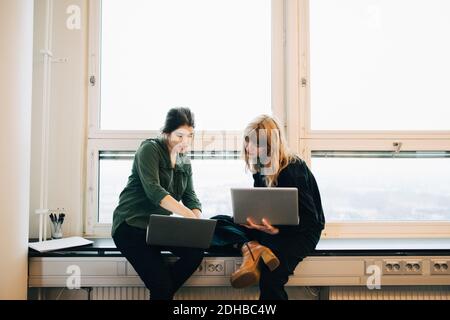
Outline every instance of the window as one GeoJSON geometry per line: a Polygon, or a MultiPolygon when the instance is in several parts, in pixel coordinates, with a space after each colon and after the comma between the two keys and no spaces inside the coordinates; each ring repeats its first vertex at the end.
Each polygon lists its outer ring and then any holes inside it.
{"type": "Polygon", "coordinates": [[[405,0],[384,1],[378,0],[310,0],[310,60],[311,82],[311,129],[316,130],[450,130],[450,94],[448,89],[450,85],[450,59],[450,42],[445,40],[450,36],[450,2],[446,0],[415,1],[405,0]]]}
{"type": "Polygon", "coordinates": [[[242,130],[251,119],[260,114],[273,114],[284,120],[283,83],[272,81],[283,77],[284,67],[284,2],[280,0],[112,0],[104,1],[90,1],[90,62],[88,162],[88,193],[86,223],[86,234],[109,235],[114,210],[131,171],[134,154],[142,140],[158,135],[168,109],[179,106],[188,107],[196,114],[196,132],[190,156],[194,174],[194,186],[203,208],[204,216],[209,217],[219,214],[231,214],[230,187],[251,186],[253,182],[240,158],[242,130]]]}
{"type": "Polygon", "coordinates": [[[164,120],[166,110],[174,106],[190,106],[197,114],[197,130],[241,130],[256,113],[271,113],[271,0],[160,0],[156,1],[128,0],[109,0],[102,2],[101,39],[101,93],[100,128],[108,130],[159,130],[164,120]],[[234,116],[239,112],[239,117],[234,116]]]}
{"type": "Polygon", "coordinates": [[[435,221],[450,220],[450,156],[450,152],[402,152],[398,153],[382,152],[319,152],[315,151],[312,155],[312,164],[316,172],[316,178],[321,190],[321,195],[325,200],[323,205],[328,219],[332,221],[346,220],[361,221],[435,221]]]}
{"type": "Polygon", "coordinates": [[[377,0],[302,0],[300,20],[304,22],[300,37],[301,57],[305,57],[304,65],[300,65],[300,135],[300,150],[311,166],[320,188],[327,224],[324,235],[329,237],[406,236],[448,236],[450,228],[450,200],[447,180],[450,174],[448,170],[450,143],[450,96],[447,89],[450,85],[449,42],[444,40],[450,36],[450,23],[447,18],[450,13],[450,4],[444,0],[418,1],[396,0],[389,1],[377,0]]]}
{"type": "Polygon", "coordinates": [[[217,215],[232,215],[230,187],[249,187],[253,186],[253,178],[245,169],[245,162],[237,157],[227,159],[222,156],[218,156],[207,159],[197,159],[194,157],[192,161],[192,168],[195,173],[194,181],[194,185],[197,195],[202,202],[202,211],[204,217],[211,217],[217,215]]]}
{"type": "Polygon", "coordinates": [[[189,106],[196,114],[197,126],[191,154],[195,187],[207,216],[229,212],[228,187],[252,184],[236,154],[240,151],[242,130],[246,123],[257,114],[272,113],[284,124],[291,149],[299,153],[310,166],[318,181],[327,220],[324,237],[411,236],[450,236],[450,202],[448,189],[450,140],[450,96],[448,92],[450,68],[449,23],[450,6],[447,0],[340,0],[289,1],[275,0],[183,0],[128,1],[114,0],[91,2],[89,75],[93,84],[89,88],[88,190],[86,234],[109,235],[112,211],[131,169],[132,156],[142,140],[157,135],[168,107],[189,106]],[[212,171],[224,176],[222,185],[212,183],[209,178],[212,171]]]}
{"type": "MultiPolygon", "coordinates": [[[[239,153],[233,153],[229,154],[221,154],[209,156],[201,154],[190,154],[192,168],[194,175],[194,188],[202,204],[203,217],[208,218],[220,214],[231,215],[231,208],[230,187],[251,187],[253,184],[253,180],[250,174],[244,169],[245,165],[243,160],[239,159],[239,153]]],[[[112,223],[112,214],[118,203],[119,196],[127,182],[128,176],[130,175],[134,154],[127,152],[102,152],[100,155],[99,174],[99,223],[112,223]]]]}
{"type": "Polygon", "coordinates": [[[124,188],[128,180],[128,178],[131,173],[132,164],[134,156],[134,153],[124,152],[101,152],[99,159],[99,184],[98,188],[99,196],[98,201],[99,207],[98,222],[102,224],[105,223],[112,223],[112,214],[118,203],[120,193],[124,188]]]}

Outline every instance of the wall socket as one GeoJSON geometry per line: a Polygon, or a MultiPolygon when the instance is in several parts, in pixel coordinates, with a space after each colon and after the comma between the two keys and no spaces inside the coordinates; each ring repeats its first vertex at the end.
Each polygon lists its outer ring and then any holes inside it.
{"type": "Polygon", "coordinates": [[[413,259],[415,260],[398,260],[390,259],[383,261],[383,275],[421,275],[423,272],[423,264],[421,260],[413,259]]]}
{"type": "Polygon", "coordinates": [[[411,274],[412,275],[421,275],[423,272],[423,266],[422,261],[418,260],[405,260],[407,261],[403,261],[403,263],[404,269],[403,267],[404,272],[403,274],[407,275],[411,274]]]}
{"type": "Polygon", "coordinates": [[[402,261],[400,260],[384,260],[383,263],[383,274],[386,275],[396,275],[403,274],[402,265],[402,261]]]}
{"type": "Polygon", "coordinates": [[[449,266],[450,268],[450,260],[445,260],[439,259],[437,260],[431,260],[430,263],[430,274],[435,275],[449,275],[450,273],[449,266]]]}
{"type": "Polygon", "coordinates": [[[225,275],[225,264],[224,260],[216,259],[205,259],[204,262],[204,269],[205,275],[212,275],[216,276],[225,275]]]}

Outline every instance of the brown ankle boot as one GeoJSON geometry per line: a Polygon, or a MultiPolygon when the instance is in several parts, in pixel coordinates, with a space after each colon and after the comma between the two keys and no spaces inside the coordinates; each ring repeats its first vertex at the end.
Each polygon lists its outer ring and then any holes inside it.
{"type": "Polygon", "coordinates": [[[256,240],[243,244],[241,251],[242,251],[243,260],[240,268],[233,273],[230,278],[231,284],[234,288],[242,288],[257,284],[260,278],[260,272],[259,265],[261,258],[268,268],[272,271],[278,267],[280,262],[270,249],[260,244],[256,240]]]}

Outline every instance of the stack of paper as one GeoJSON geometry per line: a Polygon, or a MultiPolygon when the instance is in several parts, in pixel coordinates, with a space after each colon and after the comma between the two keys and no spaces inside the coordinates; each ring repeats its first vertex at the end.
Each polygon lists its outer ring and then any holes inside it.
{"type": "Polygon", "coordinates": [[[73,236],[75,237],[69,237],[60,239],[50,240],[39,242],[29,243],[29,247],[40,252],[45,252],[57,250],[67,248],[87,245],[93,243],[93,241],[85,239],[81,237],[73,236]]]}

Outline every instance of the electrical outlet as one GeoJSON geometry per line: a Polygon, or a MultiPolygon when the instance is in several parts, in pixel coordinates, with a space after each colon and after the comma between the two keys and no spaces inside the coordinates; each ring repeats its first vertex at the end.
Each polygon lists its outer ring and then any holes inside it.
{"type": "Polygon", "coordinates": [[[386,275],[396,275],[403,274],[403,262],[399,260],[384,260],[383,263],[383,274],[386,275]]]}
{"type": "Polygon", "coordinates": [[[405,260],[407,261],[403,261],[403,270],[405,275],[410,275],[408,274],[415,275],[421,275],[423,272],[423,266],[422,261],[418,260],[405,260]]]}
{"type": "Polygon", "coordinates": [[[430,263],[430,274],[435,275],[449,275],[450,273],[450,269],[449,271],[450,265],[450,260],[444,260],[438,259],[440,260],[431,260],[430,263]]]}
{"type": "Polygon", "coordinates": [[[205,271],[205,275],[212,275],[216,276],[221,275],[225,275],[225,264],[224,260],[214,259],[207,259],[209,260],[205,260],[204,271],[205,271]]]}

